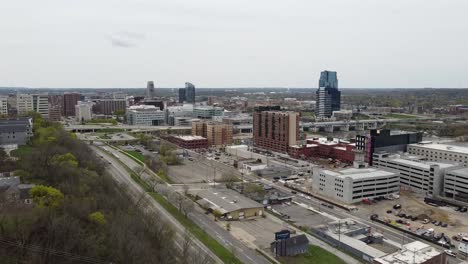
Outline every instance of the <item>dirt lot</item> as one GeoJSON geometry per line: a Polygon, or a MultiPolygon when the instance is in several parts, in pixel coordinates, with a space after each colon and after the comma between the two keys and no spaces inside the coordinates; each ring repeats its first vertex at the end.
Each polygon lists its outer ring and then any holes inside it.
{"type": "Polygon", "coordinates": [[[411,229],[414,230],[421,227],[426,229],[433,228],[436,233],[444,233],[450,237],[459,233],[467,233],[468,229],[468,213],[464,213],[456,212],[452,207],[435,207],[424,203],[423,196],[414,193],[406,192],[402,192],[400,198],[395,200],[384,200],[371,205],[360,205],[360,214],[364,213],[369,216],[372,214],[378,214],[382,218],[392,220],[394,221],[400,219],[409,222],[411,229]],[[433,223],[425,224],[421,222],[426,218],[432,220],[436,220],[448,224],[448,227],[435,226],[433,223]],[[418,220],[413,221],[395,216],[399,213],[404,213],[408,215],[417,216],[418,220]],[[392,209],[394,204],[401,204],[402,208],[399,210],[392,209]],[[392,210],[392,213],[385,213],[389,210],[392,210]]]}

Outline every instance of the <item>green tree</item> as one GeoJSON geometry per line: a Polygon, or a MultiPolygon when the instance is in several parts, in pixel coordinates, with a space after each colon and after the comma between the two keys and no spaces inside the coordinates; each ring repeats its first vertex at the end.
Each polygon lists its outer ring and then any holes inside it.
{"type": "Polygon", "coordinates": [[[51,164],[55,166],[65,166],[76,167],[78,166],[78,162],[76,158],[73,154],[69,153],[65,153],[67,154],[58,155],[54,155],[51,160],[51,164]]]}
{"type": "Polygon", "coordinates": [[[40,207],[45,207],[54,208],[58,207],[61,203],[63,201],[64,197],[63,193],[59,190],[52,187],[41,185],[37,185],[30,190],[30,195],[35,203],[40,207]]]}
{"type": "Polygon", "coordinates": [[[89,221],[99,226],[107,225],[106,224],[107,222],[103,213],[98,211],[91,213],[88,217],[89,221]]]}

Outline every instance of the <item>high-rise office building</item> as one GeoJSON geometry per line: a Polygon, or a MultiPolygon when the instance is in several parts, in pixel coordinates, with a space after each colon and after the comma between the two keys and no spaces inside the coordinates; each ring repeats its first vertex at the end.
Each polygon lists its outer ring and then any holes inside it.
{"type": "Polygon", "coordinates": [[[127,108],[128,104],[126,99],[97,99],[93,100],[95,104],[94,104],[92,109],[95,114],[113,115],[115,112],[119,111],[123,111],[127,108]]]}
{"type": "Polygon", "coordinates": [[[192,83],[186,82],[185,85],[185,92],[186,102],[189,103],[195,103],[195,87],[192,83]]]}
{"type": "Polygon", "coordinates": [[[0,115],[5,116],[9,115],[8,114],[8,96],[0,96],[0,115]]]}
{"type": "Polygon", "coordinates": [[[49,114],[48,94],[17,94],[17,105],[18,115],[23,116],[27,114],[32,111],[39,113],[43,118],[47,119],[49,114]]]}
{"type": "Polygon", "coordinates": [[[92,118],[92,111],[93,102],[87,102],[79,101],[75,107],[75,117],[77,121],[84,121],[91,120],[92,118]]]}
{"type": "Polygon", "coordinates": [[[253,140],[254,146],[278,152],[286,153],[292,145],[296,145],[299,138],[299,113],[295,112],[282,112],[279,107],[256,107],[253,116],[253,140]]]}
{"type": "Polygon", "coordinates": [[[148,81],[147,84],[146,97],[147,99],[151,99],[155,97],[155,92],[156,94],[154,83],[153,81],[148,81]]]}
{"type": "Polygon", "coordinates": [[[75,116],[75,107],[80,99],[81,95],[78,93],[65,93],[63,96],[63,105],[62,107],[63,115],[67,117],[70,116],[75,116]]]}
{"type": "Polygon", "coordinates": [[[186,89],[184,88],[179,88],[178,91],[178,99],[179,103],[184,103],[186,100],[186,89]]]}
{"type": "Polygon", "coordinates": [[[338,89],[338,81],[336,72],[328,71],[322,71],[319,82],[319,87],[316,93],[316,116],[322,118],[330,118],[334,111],[339,111],[341,106],[341,93],[338,89]]]}

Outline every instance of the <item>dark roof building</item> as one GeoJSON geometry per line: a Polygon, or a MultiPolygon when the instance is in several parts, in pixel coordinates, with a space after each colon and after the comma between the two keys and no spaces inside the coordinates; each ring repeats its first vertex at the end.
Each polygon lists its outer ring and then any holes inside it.
{"type": "Polygon", "coordinates": [[[305,234],[304,234],[293,237],[292,237],[285,239],[276,240],[270,244],[270,248],[272,252],[275,256],[294,256],[300,254],[306,253],[308,248],[309,242],[305,234]]]}
{"type": "Polygon", "coordinates": [[[8,145],[13,144],[22,145],[26,144],[29,139],[32,135],[32,118],[20,118],[18,119],[6,119],[0,120],[0,145],[8,145]]]}

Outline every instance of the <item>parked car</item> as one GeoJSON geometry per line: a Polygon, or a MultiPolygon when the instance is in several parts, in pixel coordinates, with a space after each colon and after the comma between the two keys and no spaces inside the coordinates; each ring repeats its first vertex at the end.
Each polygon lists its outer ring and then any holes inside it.
{"type": "Polygon", "coordinates": [[[378,218],[378,215],[376,214],[374,214],[369,217],[371,218],[369,219],[374,220],[378,218]]]}
{"type": "Polygon", "coordinates": [[[439,221],[435,220],[434,220],[430,223],[435,224],[439,221]]]}
{"type": "Polygon", "coordinates": [[[391,214],[392,212],[392,210],[387,210],[386,212],[387,214],[391,214]]]}
{"type": "Polygon", "coordinates": [[[427,224],[431,221],[430,220],[426,218],[426,219],[423,220],[423,224],[427,224]]]}
{"type": "Polygon", "coordinates": [[[455,257],[456,257],[456,254],[451,250],[447,250],[449,249],[445,250],[445,253],[450,256],[455,257]]]}
{"type": "Polygon", "coordinates": [[[400,209],[403,207],[399,204],[395,204],[393,207],[393,209],[400,209]]]}
{"type": "Polygon", "coordinates": [[[446,227],[449,225],[447,223],[443,223],[441,226],[445,228],[446,227]]]}

